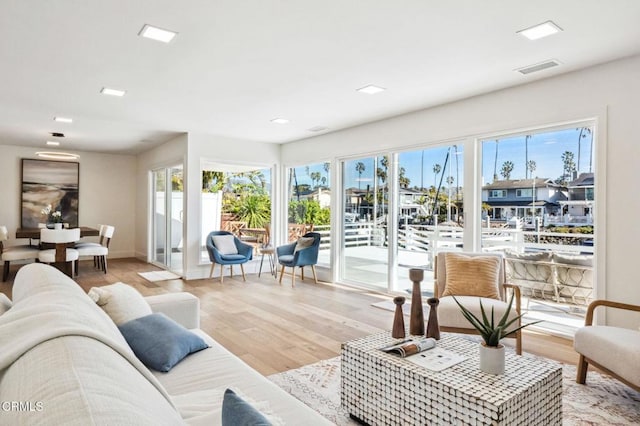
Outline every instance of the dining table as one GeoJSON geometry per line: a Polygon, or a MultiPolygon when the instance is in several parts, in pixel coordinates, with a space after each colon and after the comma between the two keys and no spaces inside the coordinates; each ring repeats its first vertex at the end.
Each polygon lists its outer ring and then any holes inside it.
{"type": "MultiPolygon", "coordinates": [[[[40,234],[41,228],[18,228],[16,231],[16,239],[26,238],[33,239],[40,239],[40,234]]],[[[99,236],[99,230],[95,228],[84,226],[80,226],[81,232],[80,236],[83,237],[99,236]]]]}

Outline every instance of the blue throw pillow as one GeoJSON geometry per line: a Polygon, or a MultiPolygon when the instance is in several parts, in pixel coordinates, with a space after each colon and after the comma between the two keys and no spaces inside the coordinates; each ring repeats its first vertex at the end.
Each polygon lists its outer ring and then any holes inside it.
{"type": "Polygon", "coordinates": [[[119,326],[120,331],[135,354],[148,368],[163,372],[167,372],[188,355],[209,347],[203,339],[161,313],[155,313],[129,321],[119,326]]]}
{"type": "Polygon", "coordinates": [[[222,426],[271,426],[272,423],[267,420],[265,416],[248,403],[241,398],[231,389],[227,389],[225,392],[222,407],[222,426]]]}

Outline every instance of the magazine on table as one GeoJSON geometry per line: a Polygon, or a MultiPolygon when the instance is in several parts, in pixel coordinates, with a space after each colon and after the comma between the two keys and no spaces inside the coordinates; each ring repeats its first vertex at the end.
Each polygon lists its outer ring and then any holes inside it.
{"type": "Polygon", "coordinates": [[[403,358],[425,351],[429,350],[436,347],[436,340],[432,338],[421,338],[417,339],[409,339],[396,344],[381,348],[382,351],[397,355],[403,358]]]}
{"type": "Polygon", "coordinates": [[[441,371],[465,360],[465,357],[450,351],[437,347],[435,338],[420,338],[418,339],[410,339],[380,349],[384,352],[400,356],[408,361],[433,371],[441,371]]]}

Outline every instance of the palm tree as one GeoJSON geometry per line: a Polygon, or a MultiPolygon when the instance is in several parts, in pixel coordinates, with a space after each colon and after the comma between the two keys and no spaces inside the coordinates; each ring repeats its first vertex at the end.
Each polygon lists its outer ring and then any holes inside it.
{"type": "MultiPolygon", "coordinates": [[[[581,150],[581,143],[582,139],[588,137],[586,136],[591,136],[591,131],[589,127],[576,128],[576,130],[579,130],[578,147],[577,166],[577,171],[580,172],[581,150]]],[[[589,172],[591,172],[592,166],[592,145],[590,146],[590,157],[589,172]]],[[[591,137],[591,145],[594,138],[591,137]]]]}
{"type": "Polygon", "coordinates": [[[433,166],[434,178],[434,188],[437,188],[437,177],[440,172],[441,172],[442,168],[440,164],[436,164],[433,166]]]}
{"type": "Polygon", "coordinates": [[[360,191],[361,187],[361,176],[362,174],[365,170],[365,164],[361,162],[358,162],[356,165],[356,170],[358,174],[358,188],[360,191]]]}
{"type": "Polygon", "coordinates": [[[310,176],[312,180],[312,184],[315,188],[320,182],[321,176],[321,173],[319,172],[312,172],[310,176]]]}
{"type": "Polygon", "coordinates": [[[565,185],[571,177],[573,173],[576,169],[576,165],[574,161],[574,153],[569,151],[565,151],[561,157],[563,164],[563,176],[562,180],[565,185]]]}
{"type": "Polygon", "coordinates": [[[408,188],[410,184],[410,180],[406,175],[406,170],[404,167],[400,167],[399,172],[399,186],[402,188],[408,188]]]}
{"type": "Polygon", "coordinates": [[[509,180],[512,172],[514,168],[514,163],[511,161],[505,161],[503,164],[500,172],[502,176],[505,180],[509,180]]]}
{"type": "MultiPolygon", "coordinates": [[[[329,162],[325,162],[323,165],[323,170],[325,171],[326,175],[326,180],[325,182],[328,182],[329,180],[329,174],[331,167],[331,163],[329,162]]],[[[322,183],[324,184],[324,182],[322,183]]]]}

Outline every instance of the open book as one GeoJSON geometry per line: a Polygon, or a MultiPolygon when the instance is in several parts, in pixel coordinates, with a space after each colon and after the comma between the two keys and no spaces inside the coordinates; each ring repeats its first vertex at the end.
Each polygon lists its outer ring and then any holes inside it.
{"type": "Polygon", "coordinates": [[[436,340],[432,338],[420,338],[415,340],[409,339],[393,345],[381,348],[382,351],[393,354],[398,355],[403,358],[434,348],[436,345],[436,340]]]}

